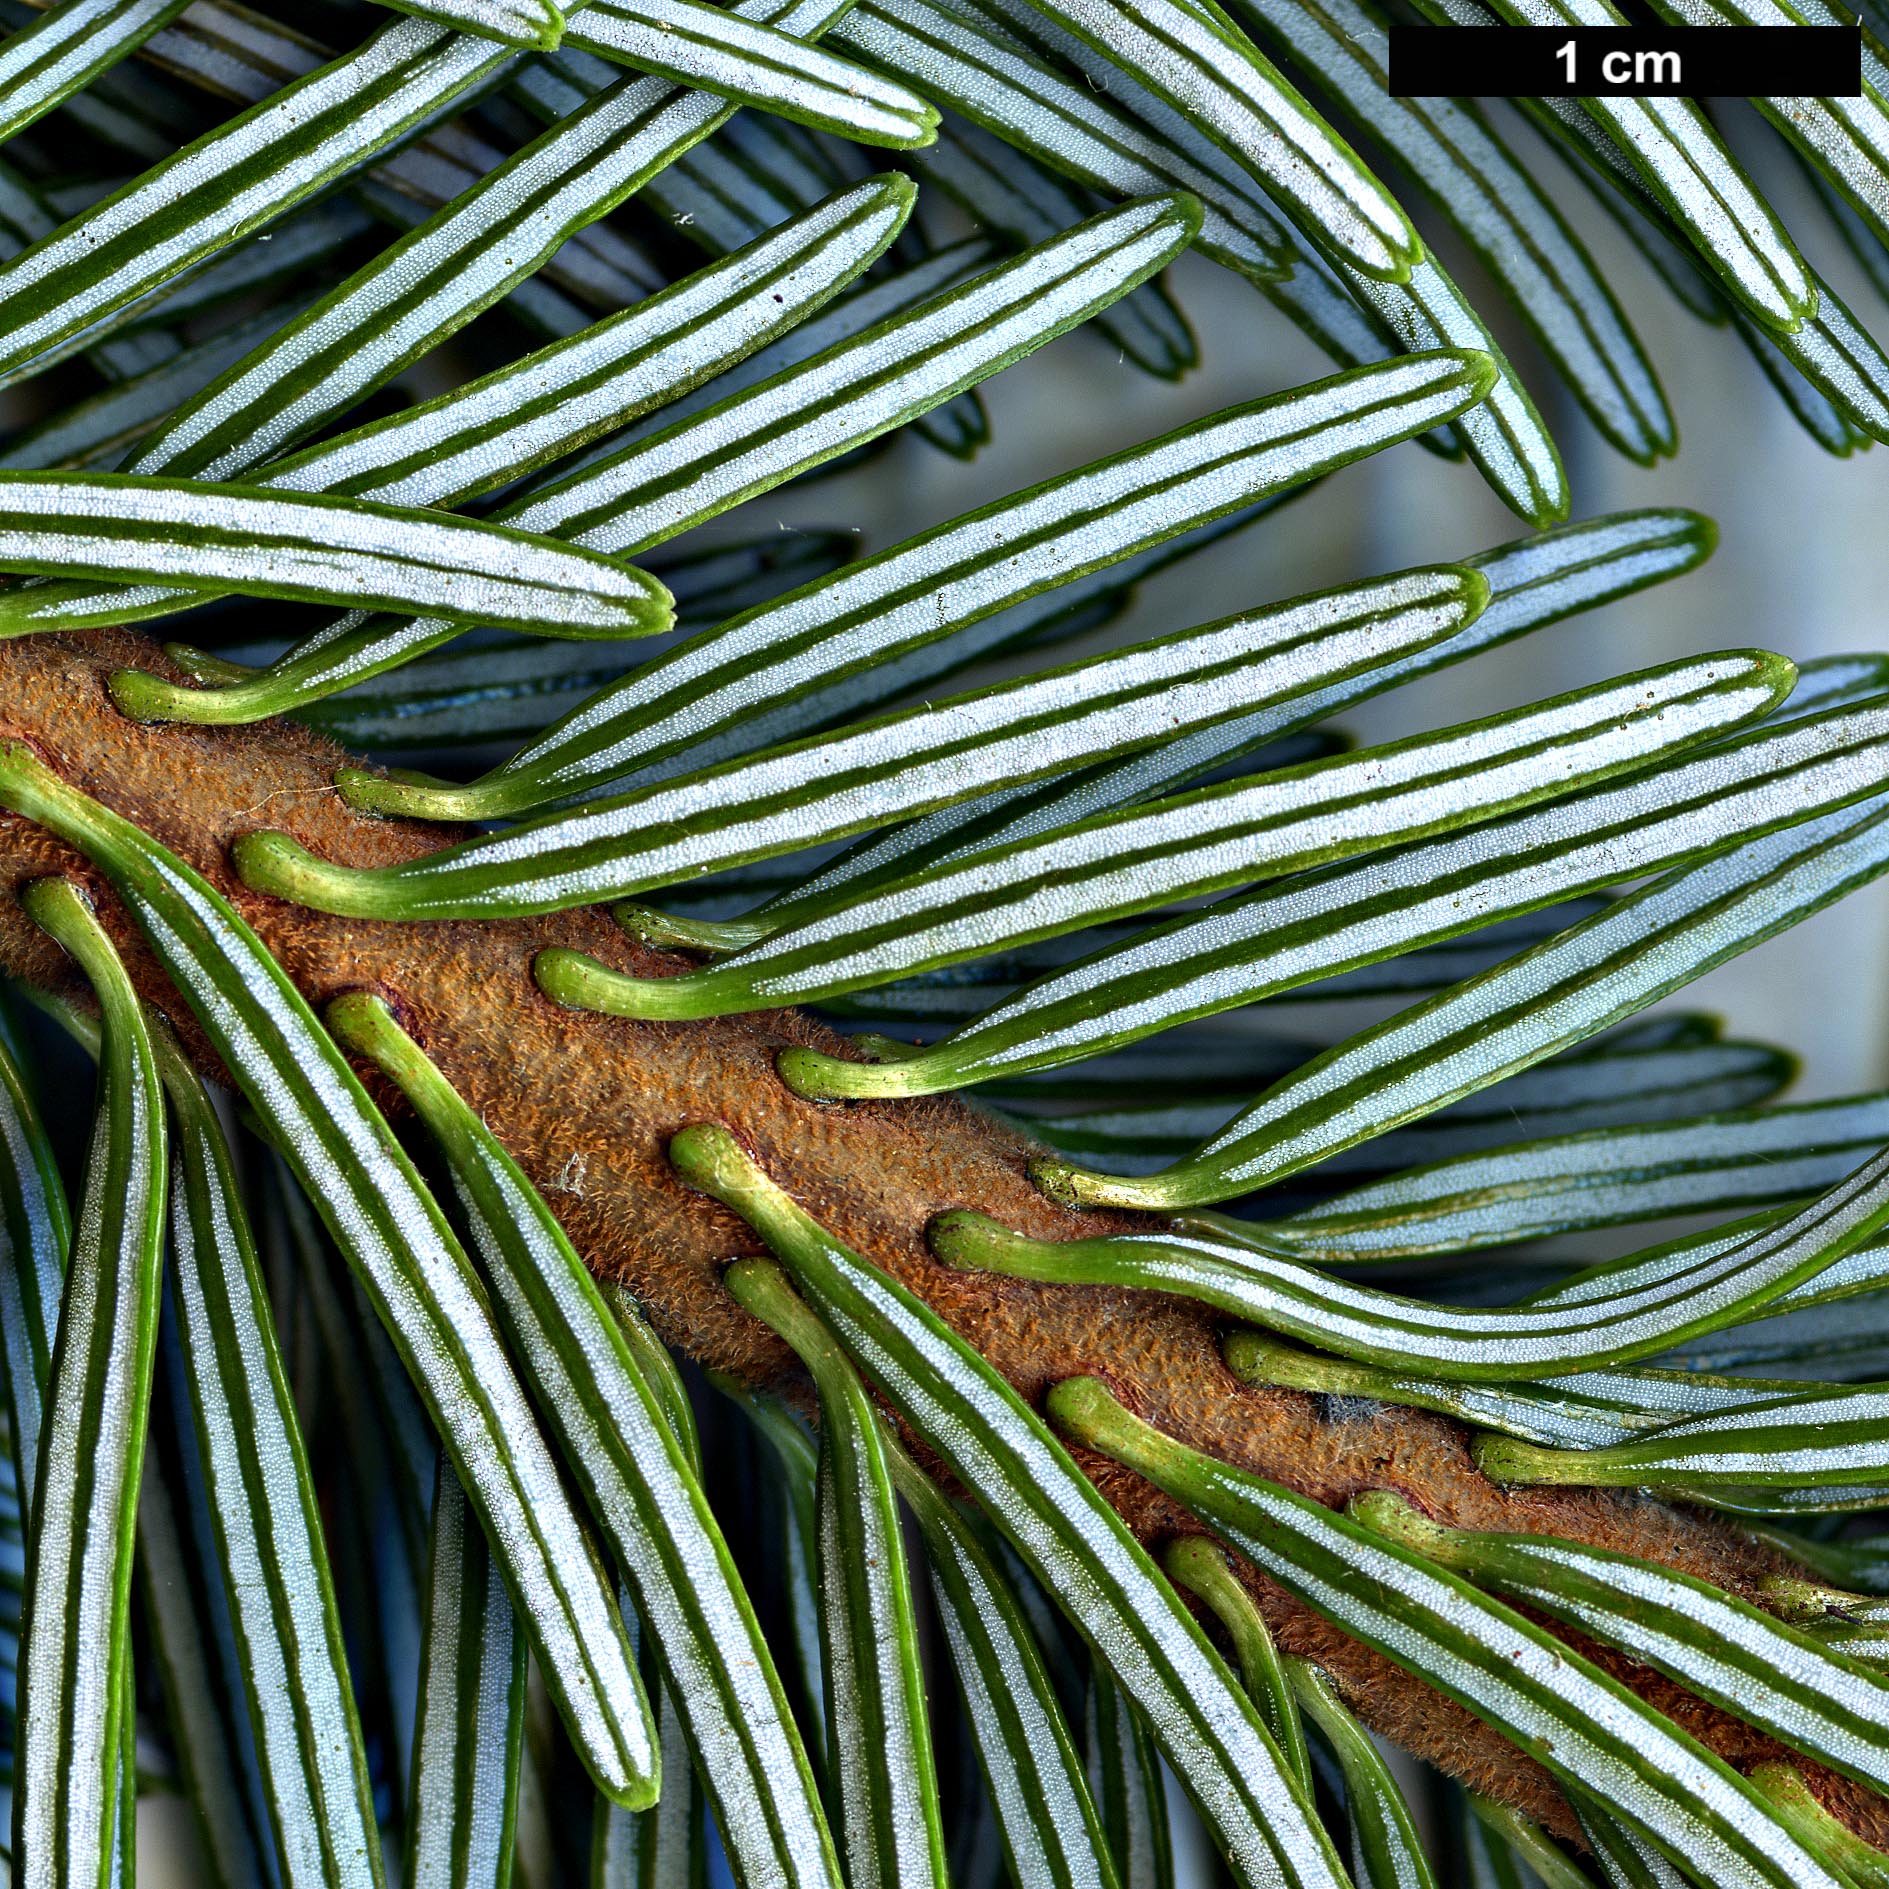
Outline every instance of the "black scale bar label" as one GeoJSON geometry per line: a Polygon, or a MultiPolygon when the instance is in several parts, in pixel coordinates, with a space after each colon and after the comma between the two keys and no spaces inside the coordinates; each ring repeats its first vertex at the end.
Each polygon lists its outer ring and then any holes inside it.
{"type": "Polygon", "coordinates": [[[1392,97],[1661,97],[1770,96],[1857,97],[1861,91],[1861,35],[1857,26],[1713,26],[1643,29],[1627,27],[1393,25],[1389,34],[1389,90],[1392,97]]]}

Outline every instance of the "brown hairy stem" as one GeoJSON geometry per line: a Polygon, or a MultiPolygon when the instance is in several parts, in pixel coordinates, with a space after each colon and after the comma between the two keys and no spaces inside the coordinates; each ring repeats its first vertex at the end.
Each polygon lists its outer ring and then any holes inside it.
{"type": "MultiPolygon", "coordinates": [[[[1132,1221],[1053,1205],[1025,1177],[1026,1143],[967,1104],[949,1099],[820,1105],[793,1096],[775,1076],[774,1055],[791,1043],[847,1053],[841,1038],[790,1010],[684,1024],[642,1023],[562,1010],[537,991],[529,972],[536,951],[560,943],[647,976],[685,963],[635,943],[598,911],[514,922],[398,924],[323,916],[247,891],[228,864],[231,841],[261,826],[285,829],[320,856],[363,867],[414,857],[454,836],[444,829],[354,814],[329,786],[342,754],[312,732],[284,722],[232,730],[133,725],[113,708],[104,683],[113,667],[165,668],[149,641],[121,630],[0,643],[0,734],[28,739],[65,778],[137,824],[208,876],[229,897],[315,1006],[351,988],[381,992],[544,1192],[588,1264],[632,1289],[664,1337],[705,1365],[765,1386],[794,1372],[787,1349],[722,1291],[719,1267],[756,1244],[741,1222],[679,1181],[664,1158],[670,1136],[692,1121],[719,1120],[736,1129],[769,1173],[832,1232],[915,1289],[1029,1399],[1071,1374],[1099,1375],[1132,1408],[1183,1441],[1333,1505],[1369,1488],[1395,1488],[1439,1521],[1474,1528],[1548,1532],[1668,1564],[1756,1599],[1758,1582],[1790,1564],[1713,1517],[1617,1491],[1500,1490],[1472,1466],[1462,1425],[1432,1413],[1239,1385],[1221,1361],[1215,1315],[1173,1297],[1111,1289],[1047,1287],[949,1270],[928,1257],[922,1233],[937,1212],[967,1205],[1038,1238],[1100,1233],[1132,1221]]],[[[1575,1826],[1549,1775],[1476,1720],[1251,1574],[1253,1589],[1284,1648],[1323,1664],[1365,1721],[1443,1770],[1571,1836],[1575,1826]]],[[[100,879],[39,827],[0,817],[0,969],[43,987],[83,996],[72,967],[19,909],[17,888],[51,871],[84,877],[142,992],[174,1019],[209,1073],[221,1074],[172,989],[100,879]]],[[[1773,1742],[1630,1660],[1575,1642],[1742,1770],[1787,1756],[1773,1742]]],[[[1196,1526],[1130,1471],[1093,1459],[1085,1465],[1129,1524],[1150,1541],[1196,1526]]],[[[1859,1833],[1889,1848],[1889,1815],[1874,1793],[1805,1763],[1815,1792],[1859,1833]]],[[[368,1079],[390,1114],[402,1108],[384,1082],[368,1079]]]]}

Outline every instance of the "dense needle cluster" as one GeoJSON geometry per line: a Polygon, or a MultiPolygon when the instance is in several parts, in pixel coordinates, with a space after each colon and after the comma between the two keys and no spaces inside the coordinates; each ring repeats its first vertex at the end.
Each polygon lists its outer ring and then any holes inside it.
{"type": "MultiPolygon", "coordinates": [[[[1692,315],[1743,340],[1817,442],[1839,455],[1889,435],[1889,357],[1804,257],[1705,109],[1687,101],[1392,101],[1378,0],[404,0],[253,9],[221,0],[0,5],[0,815],[0,1639],[15,1881],[96,1889],[133,1881],[139,1800],[181,1792],[219,1889],[628,1889],[732,1880],[748,1889],[1168,1889],[1191,1854],[1241,1888],[1873,1889],[1889,1867],[1889,1096],[1786,1103],[1792,1057],[1663,1000],[1889,869],[1889,655],[1809,662],[1735,646],[1360,750],[1342,730],[1352,704],[1688,573],[1712,551],[1711,522],[1674,507],[1584,517],[1537,405],[1472,298],[1505,300],[1582,423],[1643,464],[1677,447],[1657,373],[1560,202],[1578,178],[1692,315]],[[890,543],[750,527],[743,502],[891,448],[971,456],[1006,416],[999,373],[1052,341],[1178,380],[1198,346],[1163,272],[1188,250],[1228,270],[1331,357],[1331,373],[1180,425],[890,543]],[[1528,534],[1189,624],[1185,564],[1367,456],[1408,441],[1474,466],[1528,534]],[[1149,640],[1102,634],[1140,586],[1173,614],[1149,640]],[[1580,1266],[1543,1239],[1626,1228],[1625,1257],[1580,1266]],[[1310,1042],[1276,1020],[1289,996],[1338,1021],[1310,1042]],[[1371,1732],[1431,1762],[1415,1796],[1371,1732]]],[[[1889,294],[1889,66],[1867,31],[1861,98],[1750,100],[1867,279],[1889,294]]],[[[1610,0],[1414,0],[1442,24],[1616,24],[1610,0]]],[[[1654,0],[1675,24],[1829,25],[1826,0],[1654,0]]]]}

